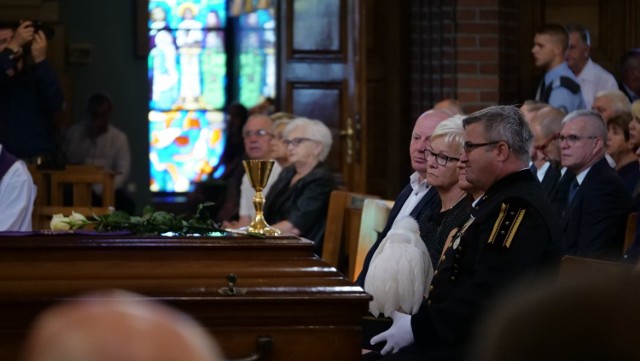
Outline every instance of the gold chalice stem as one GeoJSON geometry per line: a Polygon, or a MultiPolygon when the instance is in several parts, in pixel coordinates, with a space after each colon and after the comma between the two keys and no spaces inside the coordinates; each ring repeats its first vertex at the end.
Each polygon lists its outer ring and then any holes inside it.
{"type": "Polygon", "coordinates": [[[255,189],[256,193],[253,198],[253,202],[256,213],[256,217],[255,218],[248,227],[247,231],[251,233],[256,233],[271,236],[278,236],[281,232],[277,229],[269,226],[264,218],[263,209],[265,199],[262,192],[269,178],[274,161],[252,160],[243,160],[243,165],[249,177],[252,187],[255,189]]]}

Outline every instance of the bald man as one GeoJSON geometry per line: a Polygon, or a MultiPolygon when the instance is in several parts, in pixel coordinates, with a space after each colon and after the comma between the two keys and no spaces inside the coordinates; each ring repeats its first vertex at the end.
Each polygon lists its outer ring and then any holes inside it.
{"type": "Polygon", "coordinates": [[[148,300],[143,296],[122,291],[108,291],[84,296],[79,299],[57,305],[43,313],[37,320],[27,340],[23,360],[28,361],[185,361],[218,361],[222,360],[218,346],[208,333],[190,317],[176,310],[162,304],[148,300]]]}
{"type": "Polygon", "coordinates": [[[558,142],[556,141],[557,135],[562,126],[562,120],[565,115],[563,112],[551,106],[546,106],[537,112],[529,123],[531,129],[533,134],[533,150],[532,158],[536,168],[536,174],[543,187],[547,196],[551,197],[561,177],[567,169],[561,169],[560,160],[560,150],[558,142]]]}
{"type": "Polygon", "coordinates": [[[364,283],[371,259],[380,244],[392,226],[394,221],[408,215],[412,216],[414,219],[418,219],[426,204],[435,198],[439,200],[437,196],[437,192],[428,185],[426,180],[427,168],[427,162],[424,154],[426,149],[430,146],[430,139],[433,132],[438,124],[452,116],[447,110],[430,110],[420,115],[416,121],[413,130],[409,147],[410,153],[411,166],[415,172],[410,177],[410,181],[397,197],[388,217],[387,223],[384,229],[379,235],[376,241],[369,251],[364,261],[363,268],[356,281],[357,284],[364,288],[364,283]]]}

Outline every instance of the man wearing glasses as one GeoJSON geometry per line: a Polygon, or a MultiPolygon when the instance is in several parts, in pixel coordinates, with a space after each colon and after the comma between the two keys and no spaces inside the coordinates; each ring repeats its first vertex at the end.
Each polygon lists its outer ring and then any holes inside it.
{"type": "Polygon", "coordinates": [[[536,167],[536,173],[537,177],[550,200],[553,194],[557,189],[560,179],[566,172],[566,168],[562,168],[560,162],[560,151],[557,136],[561,128],[561,123],[565,114],[559,110],[551,106],[547,106],[540,110],[531,120],[530,125],[533,135],[533,145],[532,160],[536,167]]]}
{"type": "Polygon", "coordinates": [[[454,360],[473,359],[469,353],[472,332],[497,295],[518,280],[557,265],[562,254],[561,231],[548,201],[536,178],[529,169],[532,134],[521,112],[513,106],[493,106],[469,115],[463,121],[466,139],[460,161],[465,165],[466,181],[485,191],[468,220],[453,236],[435,272],[428,297],[415,315],[394,314],[394,324],[382,337],[386,343],[383,360],[454,360]]]}
{"type": "Polygon", "coordinates": [[[562,222],[564,233],[565,254],[591,258],[619,259],[622,251],[627,215],[631,208],[631,199],[622,181],[613,168],[610,167],[605,158],[607,129],[600,115],[596,111],[585,110],[572,112],[564,118],[558,139],[560,144],[562,164],[576,175],[575,181],[571,184],[562,222]]]}
{"type": "MultiPolygon", "coordinates": [[[[269,131],[274,123],[269,116],[261,114],[254,114],[249,117],[243,129],[242,135],[244,140],[245,151],[249,159],[256,160],[264,160],[271,159],[271,153],[270,142],[273,136],[269,131]]],[[[237,222],[224,222],[223,226],[226,228],[236,228],[248,226],[255,216],[255,209],[253,205],[253,198],[256,192],[251,185],[247,174],[244,174],[240,189],[239,218],[237,222]]],[[[269,190],[279,175],[282,169],[277,162],[275,162],[266,186],[263,191],[263,194],[267,194],[269,190]]]]}

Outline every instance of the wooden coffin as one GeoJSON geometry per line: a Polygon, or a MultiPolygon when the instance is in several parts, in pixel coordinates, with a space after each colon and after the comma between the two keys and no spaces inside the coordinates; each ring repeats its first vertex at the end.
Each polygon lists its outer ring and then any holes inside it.
{"type": "Polygon", "coordinates": [[[256,352],[259,343],[264,360],[358,360],[360,356],[361,317],[366,313],[369,296],[334,269],[312,253],[313,242],[293,237],[278,237],[263,239],[247,237],[193,238],[154,238],[76,235],[34,235],[19,237],[0,237],[0,360],[15,360],[30,324],[41,311],[56,302],[93,290],[113,288],[130,290],[165,302],[190,314],[209,330],[221,345],[227,359],[238,359],[256,352]]]}

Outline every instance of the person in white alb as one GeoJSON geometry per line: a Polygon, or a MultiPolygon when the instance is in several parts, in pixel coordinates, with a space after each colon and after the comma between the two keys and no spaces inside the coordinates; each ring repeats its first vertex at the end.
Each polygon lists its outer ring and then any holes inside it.
{"type": "Polygon", "coordinates": [[[0,231],[32,231],[32,214],[34,201],[36,194],[36,189],[30,174],[24,162],[18,159],[2,148],[0,143],[0,231]]]}
{"type": "Polygon", "coordinates": [[[594,100],[597,94],[603,91],[618,89],[618,85],[614,76],[601,66],[597,64],[590,58],[591,44],[590,34],[586,28],[580,25],[574,24],[565,26],[569,37],[569,46],[565,55],[565,59],[569,67],[578,79],[587,110],[591,108],[594,100]]]}

